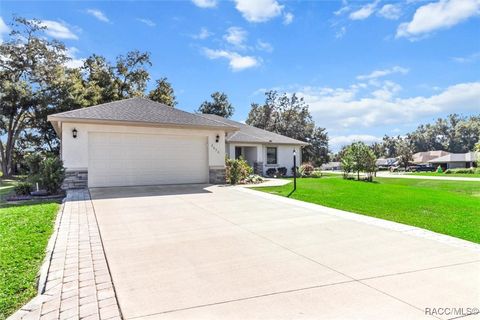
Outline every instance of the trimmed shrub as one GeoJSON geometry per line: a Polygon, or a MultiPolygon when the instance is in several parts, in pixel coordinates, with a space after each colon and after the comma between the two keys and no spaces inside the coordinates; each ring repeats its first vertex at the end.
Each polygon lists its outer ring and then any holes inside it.
{"type": "Polygon", "coordinates": [[[470,168],[465,168],[447,169],[445,172],[445,174],[474,174],[477,170],[479,170],[472,167],[470,168]]]}
{"type": "Polygon", "coordinates": [[[277,171],[277,169],[275,168],[268,168],[266,172],[267,176],[272,177],[274,177],[276,175],[277,171]]]}
{"type": "Polygon", "coordinates": [[[441,166],[438,166],[436,170],[436,173],[443,173],[443,170],[441,166]]]}
{"type": "Polygon", "coordinates": [[[286,167],[281,167],[277,169],[278,171],[278,176],[285,176],[287,175],[287,171],[288,171],[286,167]]]}
{"type": "Polygon", "coordinates": [[[37,174],[33,176],[33,183],[38,182],[40,186],[46,190],[50,194],[55,194],[60,191],[61,185],[65,177],[65,170],[63,166],[63,162],[57,157],[48,157],[41,161],[39,166],[39,170],[37,174]]]}
{"type": "Polygon", "coordinates": [[[14,187],[14,191],[17,196],[29,196],[32,189],[32,184],[29,182],[28,182],[25,181],[17,183],[14,187]]]}
{"type": "Polygon", "coordinates": [[[227,182],[233,185],[244,181],[248,176],[252,174],[253,170],[246,161],[241,158],[237,159],[226,159],[226,178],[227,182]]]}
{"type": "Polygon", "coordinates": [[[318,170],[314,170],[310,175],[311,178],[321,178],[322,176],[322,172],[318,170]]]}
{"type": "Polygon", "coordinates": [[[307,177],[311,175],[314,170],[314,166],[310,163],[305,163],[301,165],[299,169],[299,172],[302,177],[305,176],[307,177]]]}

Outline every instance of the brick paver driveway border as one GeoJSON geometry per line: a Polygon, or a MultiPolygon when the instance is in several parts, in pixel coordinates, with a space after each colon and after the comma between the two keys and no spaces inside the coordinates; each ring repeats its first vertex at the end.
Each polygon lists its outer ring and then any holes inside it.
{"type": "Polygon", "coordinates": [[[88,190],[69,190],[57,217],[55,232],[51,238],[47,250],[47,256],[42,267],[39,284],[39,294],[9,318],[9,320],[18,319],[112,319],[121,319],[121,314],[117,301],[114,288],[105,256],[103,247],[94,210],[88,190]]]}

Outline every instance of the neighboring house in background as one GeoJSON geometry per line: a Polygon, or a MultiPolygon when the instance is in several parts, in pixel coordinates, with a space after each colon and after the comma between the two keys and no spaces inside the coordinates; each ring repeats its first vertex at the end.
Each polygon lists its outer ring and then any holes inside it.
{"type": "Polygon", "coordinates": [[[300,149],[305,143],[232,121],[216,117],[190,113],[143,98],[132,98],[51,115],[48,118],[61,140],[61,155],[66,171],[65,188],[147,185],[193,183],[225,183],[225,156],[243,155],[260,169],[263,162],[265,168],[285,166],[290,170],[292,166],[292,150],[297,149],[298,163],[302,161],[300,149]]]}
{"type": "Polygon", "coordinates": [[[398,159],[396,158],[380,158],[376,160],[376,164],[377,168],[381,170],[382,169],[387,170],[393,167],[398,166],[398,159]]]}
{"type": "Polygon", "coordinates": [[[301,152],[301,148],[309,144],[308,143],[290,138],[279,134],[274,133],[215,115],[207,114],[202,114],[202,116],[229,126],[237,127],[238,131],[228,132],[226,139],[226,153],[229,158],[237,158],[242,157],[253,168],[256,174],[266,175],[266,171],[270,168],[278,168],[283,167],[287,168],[287,174],[290,175],[293,167],[293,150],[296,150],[296,159],[298,167],[302,163],[301,152]]]}
{"type": "Polygon", "coordinates": [[[429,163],[435,166],[441,166],[444,170],[448,169],[461,168],[465,168],[476,167],[477,163],[476,164],[477,159],[477,152],[469,152],[465,153],[451,153],[447,155],[430,160],[429,163]]]}
{"type": "Polygon", "coordinates": [[[321,169],[322,170],[335,171],[342,170],[342,167],[341,162],[329,162],[324,164],[320,167],[321,169]]]}
{"type": "Polygon", "coordinates": [[[431,160],[451,154],[448,152],[440,150],[435,150],[437,151],[432,151],[420,152],[413,154],[413,159],[412,163],[415,164],[421,164],[428,165],[430,160],[431,160]]]}

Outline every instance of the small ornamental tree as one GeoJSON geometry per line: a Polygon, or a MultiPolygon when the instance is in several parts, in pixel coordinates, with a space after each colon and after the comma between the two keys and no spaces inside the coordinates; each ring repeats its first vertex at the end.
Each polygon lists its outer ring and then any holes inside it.
{"type": "Polygon", "coordinates": [[[367,177],[367,181],[373,181],[373,177],[375,173],[376,169],[376,157],[372,149],[362,142],[354,142],[344,150],[341,161],[345,179],[348,178],[348,174],[353,171],[357,173],[357,180],[360,180],[360,172],[365,172],[367,177]]]}
{"type": "Polygon", "coordinates": [[[364,171],[366,172],[367,176],[367,181],[372,182],[377,168],[376,165],[376,161],[377,159],[373,150],[369,148],[365,153],[364,164],[364,171]]]}
{"type": "Polygon", "coordinates": [[[342,157],[341,160],[342,167],[343,173],[343,177],[344,179],[348,179],[350,172],[352,172],[353,168],[353,160],[351,156],[348,152],[345,152],[342,157]]]}

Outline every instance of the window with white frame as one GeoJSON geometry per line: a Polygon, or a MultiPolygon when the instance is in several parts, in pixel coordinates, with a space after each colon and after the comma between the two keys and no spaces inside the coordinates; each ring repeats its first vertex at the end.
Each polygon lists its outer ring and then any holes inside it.
{"type": "Polygon", "coordinates": [[[277,164],[277,147],[267,147],[267,164],[277,164]]]}

